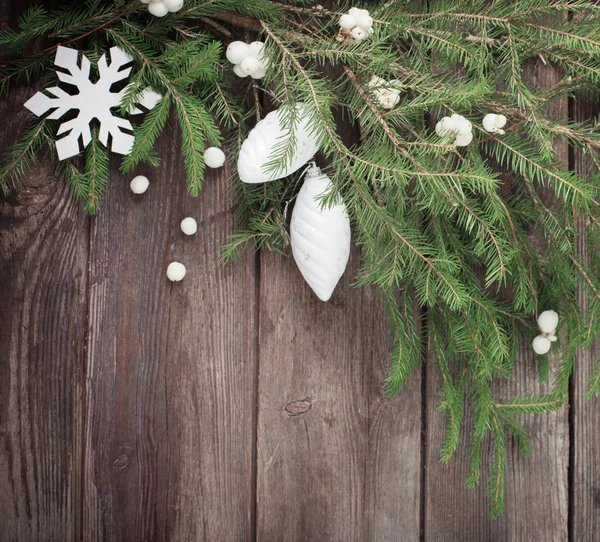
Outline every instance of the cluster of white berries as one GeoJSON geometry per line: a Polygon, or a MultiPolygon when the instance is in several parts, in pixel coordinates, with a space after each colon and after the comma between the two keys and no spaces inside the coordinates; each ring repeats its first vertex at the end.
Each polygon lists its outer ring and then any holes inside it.
{"type": "Polygon", "coordinates": [[[445,139],[449,139],[454,138],[453,145],[458,146],[467,146],[473,140],[472,127],[471,122],[461,115],[454,114],[450,117],[443,117],[437,124],[435,130],[439,136],[445,139]]]}
{"type": "Polygon", "coordinates": [[[557,341],[557,338],[555,334],[559,319],[558,314],[552,310],[546,310],[540,314],[537,320],[538,326],[542,334],[535,337],[532,344],[533,349],[536,354],[542,355],[547,353],[550,349],[552,343],[557,341]]]}
{"type": "Polygon", "coordinates": [[[492,114],[486,114],[483,119],[483,126],[485,130],[491,133],[496,133],[500,135],[506,133],[501,129],[506,125],[507,119],[504,115],[492,114]]]}
{"type": "Polygon", "coordinates": [[[255,79],[260,79],[264,77],[269,64],[269,60],[264,54],[264,42],[256,41],[249,44],[241,41],[233,41],[228,47],[226,51],[226,58],[234,65],[233,70],[236,75],[241,78],[249,76],[255,79]]]}
{"type": "Polygon", "coordinates": [[[148,11],[153,15],[157,17],[162,17],[166,15],[170,12],[178,12],[183,6],[185,0],[141,0],[141,2],[148,5],[148,11]]]}
{"type": "Polygon", "coordinates": [[[341,16],[339,22],[342,34],[347,35],[357,41],[362,41],[364,40],[373,34],[373,20],[370,16],[368,10],[353,7],[348,12],[348,13],[341,16]]]}
{"type": "Polygon", "coordinates": [[[380,77],[373,75],[368,84],[368,86],[372,91],[380,106],[385,109],[391,109],[398,104],[400,97],[400,83],[397,79],[389,82],[380,77]]]}

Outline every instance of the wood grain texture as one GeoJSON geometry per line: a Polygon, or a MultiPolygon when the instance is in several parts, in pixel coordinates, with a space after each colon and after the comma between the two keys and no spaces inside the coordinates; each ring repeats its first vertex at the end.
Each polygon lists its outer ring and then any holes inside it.
{"type": "Polygon", "coordinates": [[[219,249],[234,226],[227,191],[228,169],[206,174],[204,188],[197,200],[187,195],[186,178],[180,153],[180,133],[166,131],[159,143],[160,168],[138,170],[152,180],[148,192],[136,197],[127,186],[132,175],[122,176],[112,167],[110,186],[102,211],[93,222],[90,258],[90,334],[88,358],[88,424],[86,437],[85,540],[243,540],[251,537],[251,481],[253,440],[253,375],[256,358],[254,308],[255,299],[254,258],[249,253],[236,265],[222,266],[218,263],[219,249]],[[172,284],[166,277],[166,266],[172,261],[181,261],[188,268],[184,281],[172,284]],[[196,217],[199,227],[197,235],[188,238],[180,231],[180,221],[187,216],[196,217]]]}
{"type": "MultiPolygon", "coordinates": [[[[590,350],[578,354],[573,377],[571,417],[573,434],[571,456],[573,460],[572,469],[572,526],[571,539],[580,542],[591,542],[597,539],[600,531],[600,466],[598,460],[600,456],[600,430],[598,426],[598,420],[600,409],[598,399],[586,400],[585,395],[591,373],[600,353],[600,340],[596,338],[590,350]]],[[[588,121],[599,116],[600,110],[598,105],[585,96],[578,96],[573,103],[572,110],[573,120],[577,122],[588,121]]],[[[573,155],[573,169],[583,175],[589,173],[593,167],[592,161],[588,159],[582,151],[575,149],[573,155]]],[[[578,241],[578,250],[585,262],[589,263],[585,235],[580,235],[578,241]]],[[[585,313],[588,308],[588,301],[581,290],[577,296],[582,309],[585,313]]]]}
{"type": "MultiPolygon", "coordinates": [[[[387,319],[382,304],[372,288],[352,288],[359,266],[359,250],[353,249],[348,267],[329,302],[321,302],[304,281],[292,257],[286,258],[265,252],[261,255],[260,334],[257,466],[257,541],[304,540],[311,541],[398,540],[399,532],[406,541],[419,540],[421,396],[420,375],[415,374],[399,398],[387,398],[381,386],[388,373],[392,347],[387,319]]],[[[357,136],[351,126],[342,122],[339,115],[340,133],[349,141],[357,136]]]]}
{"type": "MultiPolygon", "coordinates": [[[[467,475],[467,448],[470,436],[466,429],[462,436],[458,452],[448,465],[442,465],[438,460],[444,433],[445,423],[434,399],[439,391],[436,372],[431,358],[428,364],[427,395],[428,399],[427,428],[425,539],[433,541],[519,541],[524,540],[565,541],[568,535],[567,531],[569,507],[568,496],[569,425],[568,407],[546,414],[525,416],[524,422],[533,442],[531,458],[524,458],[513,442],[509,446],[505,484],[506,490],[503,515],[497,520],[489,519],[489,505],[484,486],[470,490],[463,485],[467,475]]],[[[515,363],[514,378],[504,382],[496,382],[493,388],[494,397],[502,399],[522,394],[534,394],[549,390],[549,385],[540,385],[537,380],[537,366],[531,346],[525,341],[515,363]]],[[[523,79],[528,84],[551,86],[558,81],[560,74],[556,69],[541,63],[527,62],[523,68],[523,79]]],[[[492,450],[488,439],[482,449],[482,486],[486,484],[492,450]]],[[[568,103],[566,99],[552,105],[549,114],[557,118],[568,118],[568,103]]],[[[563,143],[558,143],[555,147],[559,160],[568,166],[568,147],[563,143]]],[[[547,205],[552,205],[554,197],[546,191],[543,195],[547,205]]],[[[472,417],[467,409],[465,427],[471,428],[472,417]]]]}
{"type": "MultiPolygon", "coordinates": [[[[53,165],[47,160],[40,160],[12,196],[0,200],[0,486],[0,540],[29,542],[35,540],[60,541],[77,536],[80,529],[81,477],[81,451],[83,420],[84,341],[86,332],[87,273],[89,219],[63,182],[56,179],[53,165]]],[[[29,88],[12,91],[7,100],[0,103],[0,115],[4,122],[0,142],[2,147],[14,143],[32,117],[21,105],[33,91],[29,88]]]]}

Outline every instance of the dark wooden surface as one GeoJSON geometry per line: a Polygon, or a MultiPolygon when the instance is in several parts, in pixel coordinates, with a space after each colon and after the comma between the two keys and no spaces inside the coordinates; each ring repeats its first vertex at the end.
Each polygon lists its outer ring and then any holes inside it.
{"type": "MultiPolygon", "coordinates": [[[[578,356],[568,408],[524,420],[533,437],[533,457],[526,459],[511,447],[509,453],[504,516],[490,521],[484,488],[465,489],[465,433],[459,455],[446,466],[438,461],[445,422],[437,410],[437,378],[432,364],[414,375],[399,398],[387,398],[382,389],[391,347],[386,318],[375,290],[352,288],[360,254],[354,249],[348,269],[330,303],[317,301],[291,260],[269,253],[247,254],[235,265],[218,264],[219,249],[235,226],[227,189],[229,169],[210,171],[198,199],[187,196],[178,130],[167,130],[159,142],[160,168],[136,171],[149,175],[152,184],[146,195],[133,196],[114,159],[106,199],[98,216],[88,217],[46,160],[40,160],[16,195],[0,202],[0,541],[136,541],[140,540],[215,541],[592,541],[598,539],[600,498],[598,402],[582,399],[597,350],[578,356]],[[164,272],[171,260],[184,261],[189,271],[183,283],[169,283],[164,272]],[[180,232],[179,221],[193,215],[200,225],[197,235],[188,239],[180,232]]],[[[2,147],[14,142],[30,116],[21,106],[35,89],[21,89],[0,103],[2,147]]],[[[500,397],[540,389],[530,349],[524,348],[516,364],[516,378],[494,389],[500,397]]],[[[580,99],[552,105],[555,115],[583,119],[598,111],[594,105],[580,99]]],[[[591,166],[583,155],[560,148],[561,158],[579,172],[591,166]]],[[[530,77],[549,85],[558,77],[550,67],[530,66],[530,77]]],[[[1,0],[3,22],[12,21],[25,6],[1,0]]],[[[357,137],[350,127],[343,127],[348,138],[357,137]]]]}

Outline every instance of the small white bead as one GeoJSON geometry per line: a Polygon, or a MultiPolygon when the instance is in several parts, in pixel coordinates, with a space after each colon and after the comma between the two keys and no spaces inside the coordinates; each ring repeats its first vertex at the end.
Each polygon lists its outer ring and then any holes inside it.
{"type": "Polygon", "coordinates": [[[204,153],[204,160],[206,165],[211,168],[218,168],[224,165],[226,158],[224,152],[220,149],[216,147],[209,147],[204,153]]]}
{"type": "Polygon", "coordinates": [[[130,187],[131,191],[135,194],[142,194],[148,189],[149,185],[149,181],[147,177],[142,175],[134,177],[130,183],[130,187]]]}
{"type": "Polygon", "coordinates": [[[496,123],[497,115],[495,114],[486,114],[483,119],[482,123],[485,130],[489,132],[494,133],[496,130],[496,123]]]}
{"type": "Polygon", "coordinates": [[[360,15],[361,11],[359,8],[353,7],[349,9],[348,14],[354,17],[355,17],[358,15],[360,15]]]}
{"type": "Polygon", "coordinates": [[[162,0],[165,6],[169,12],[178,12],[183,6],[184,0],[162,0]]]}
{"type": "Polygon", "coordinates": [[[178,262],[173,262],[169,264],[166,272],[168,279],[174,282],[177,281],[181,281],[185,277],[186,273],[186,269],[184,265],[178,262]]]}
{"type": "Polygon", "coordinates": [[[250,57],[251,56],[253,56],[258,59],[264,47],[264,43],[260,41],[255,41],[251,43],[250,43],[248,47],[250,57]]]}
{"type": "Polygon", "coordinates": [[[541,355],[546,354],[550,350],[551,344],[549,339],[542,335],[538,335],[533,339],[532,346],[535,353],[541,355]]]}
{"type": "Polygon", "coordinates": [[[148,7],[148,11],[153,15],[157,17],[162,17],[168,14],[168,9],[162,1],[158,2],[151,1],[148,7]]]}
{"type": "Polygon", "coordinates": [[[239,64],[235,64],[233,67],[233,71],[235,75],[241,78],[247,77],[247,74],[241,70],[241,68],[239,64]]]}
{"type": "Polygon", "coordinates": [[[497,128],[502,128],[506,125],[507,119],[504,115],[497,115],[496,118],[495,124],[497,128]]]}
{"type": "Polygon", "coordinates": [[[252,75],[260,66],[258,59],[252,56],[248,56],[241,62],[240,66],[240,70],[248,75],[252,75]]]}
{"type": "Polygon", "coordinates": [[[350,30],[356,26],[356,20],[354,16],[347,14],[345,14],[340,17],[339,23],[341,28],[345,30],[350,30]]]}
{"type": "Polygon", "coordinates": [[[456,130],[456,124],[452,118],[448,117],[443,117],[436,125],[436,131],[437,135],[441,137],[445,137],[449,135],[456,130]]]}
{"type": "Polygon", "coordinates": [[[462,116],[454,113],[451,117],[455,124],[455,129],[459,135],[465,135],[472,132],[472,123],[462,116]]]}
{"type": "Polygon", "coordinates": [[[180,224],[182,232],[186,235],[194,235],[197,231],[197,223],[195,219],[191,217],[185,217],[180,224]]]}
{"type": "Polygon", "coordinates": [[[352,31],[351,33],[353,38],[357,41],[362,41],[367,38],[367,33],[362,29],[358,27],[355,27],[352,31]]]}
{"type": "Polygon", "coordinates": [[[245,58],[249,56],[250,52],[249,45],[241,41],[235,41],[230,43],[226,51],[226,58],[233,64],[240,64],[245,58]]]}
{"type": "Polygon", "coordinates": [[[542,312],[539,316],[537,321],[539,329],[543,333],[550,334],[554,333],[556,329],[558,324],[559,318],[558,314],[553,310],[547,310],[542,312]]]}

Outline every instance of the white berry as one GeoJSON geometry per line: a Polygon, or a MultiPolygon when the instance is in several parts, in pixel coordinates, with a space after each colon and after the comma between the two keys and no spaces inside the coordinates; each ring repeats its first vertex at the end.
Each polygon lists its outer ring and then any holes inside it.
{"type": "Polygon", "coordinates": [[[148,11],[153,15],[157,17],[162,17],[168,14],[168,9],[162,1],[158,2],[151,1],[148,7],[148,11]]]}
{"type": "Polygon", "coordinates": [[[355,17],[349,14],[345,14],[340,17],[339,23],[341,28],[345,30],[350,30],[356,26],[356,21],[355,17]]]}
{"type": "Polygon", "coordinates": [[[361,10],[359,8],[353,7],[348,10],[349,15],[356,17],[356,16],[361,14],[361,10]]]}
{"type": "Polygon", "coordinates": [[[169,12],[178,12],[183,6],[183,0],[162,0],[162,1],[169,12]]]}
{"type": "Polygon", "coordinates": [[[497,128],[502,128],[506,125],[507,119],[505,116],[500,114],[501,115],[497,115],[496,119],[496,123],[495,123],[497,128]]]}
{"type": "Polygon", "coordinates": [[[216,147],[211,147],[205,150],[204,156],[204,160],[206,165],[211,168],[218,168],[224,165],[226,158],[224,152],[220,149],[216,147]]]}
{"type": "Polygon", "coordinates": [[[459,135],[465,135],[472,132],[472,123],[462,116],[457,114],[453,114],[450,118],[454,121],[455,129],[459,135]]]}
{"type": "Polygon", "coordinates": [[[449,135],[456,130],[455,124],[454,120],[449,117],[443,117],[436,125],[435,131],[440,137],[444,137],[449,135]]]}
{"type": "Polygon", "coordinates": [[[240,70],[248,75],[252,75],[259,67],[259,60],[254,57],[248,56],[241,62],[240,66],[240,70]]]}
{"type": "Polygon", "coordinates": [[[198,228],[197,223],[195,219],[191,217],[187,217],[182,220],[180,225],[183,233],[190,236],[195,234],[198,228]]]}
{"type": "Polygon", "coordinates": [[[557,313],[553,310],[547,310],[542,312],[539,316],[537,322],[539,328],[542,333],[549,334],[553,334],[556,330],[558,324],[559,318],[557,313]]]}
{"type": "Polygon", "coordinates": [[[237,64],[233,66],[233,70],[234,74],[241,78],[247,77],[247,74],[242,71],[240,66],[241,65],[237,64]]]}
{"type": "Polygon", "coordinates": [[[536,354],[542,355],[547,353],[550,349],[551,343],[549,339],[542,335],[537,335],[534,339],[532,343],[532,347],[536,354]]]}
{"type": "Polygon", "coordinates": [[[250,43],[248,47],[249,53],[250,56],[254,56],[255,58],[259,58],[264,46],[264,43],[259,41],[255,41],[251,43],[250,43]]]}
{"type": "Polygon", "coordinates": [[[393,92],[386,90],[382,91],[378,91],[376,95],[380,104],[382,108],[387,109],[391,109],[396,106],[399,101],[399,93],[393,92]]]}
{"type": "Polygon", "coordinates": [[[177,281],[181,281],[185,277],[186,273],[186,269],[184,265],[178,262],[171,262],[167,268],[167,275],[168,279],[174,282],[177,281]]]}
{"type": "Polygon", "coordinates": [[[458,134],[454,142],[454,145],[459,147],[466,146],[473,140],[473,134],[470,132],[463,134],[458,134]]]}
{"type": "Polygon", "coordinates": [[[261,65],[259,65],[259,66],[250,76],[254,79],[262,79],[266,74],[266,68],[261,65]]]}
{"type": "Polygon", "coordinates": [[[507,118],[503,115],[492,114],[488,114],[484,116],[482,124],[485,130],[491,133],[505,134],[504,130],[501,128],[506,124],[507,118]]]}
{"type": "Polygon", "coordinates": [[[142,194],[147,190],[149,186],[149,182],[148,178],[142,175],[134,177],[130,183],[130,188],[134,194],[142,194]]]}
{"type": "Polygon", "coordinates": [[[367,33],[362,29],[358,27],[355,27],[352,31],[351,33],[353,38],[357,41],[362,41],[367,38],[367,33]]]}
{"type": "Polygon", "coordinates": [[[367,14],[369,13],[365,14],[362,13],[355,17],[356,23],[356,25],[365,30],[372,27],[373,23],[373,19],[367,14]]]}
{"type": "Polygon", "coordinates": [[[245,58],[249,56],[250,52],[249,45],[241,41],[235,41],[230,43],[226,51],[226,58],[233,64],[240,64],[245,58]]]}

